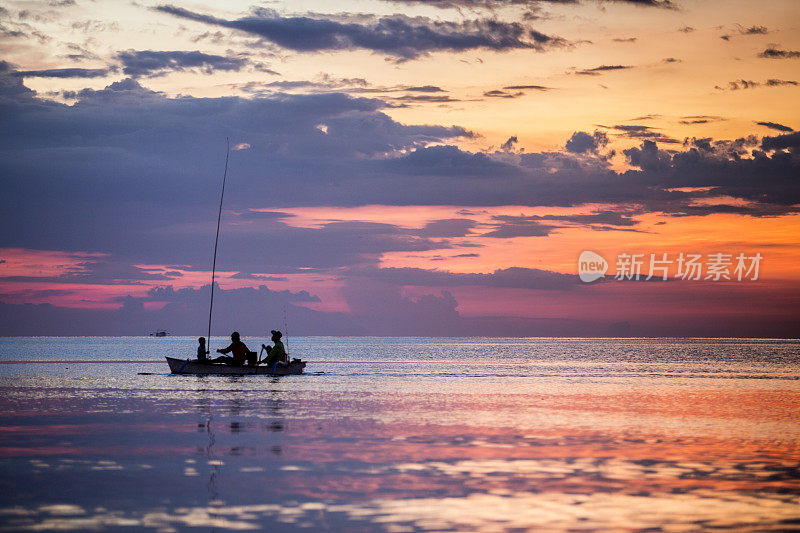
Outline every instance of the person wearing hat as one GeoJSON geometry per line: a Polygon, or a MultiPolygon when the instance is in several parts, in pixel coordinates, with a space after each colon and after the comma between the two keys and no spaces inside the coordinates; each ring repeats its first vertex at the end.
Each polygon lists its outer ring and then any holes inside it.
{"type": "Polygon", "coordinates": [[[282,335],[280,331],[272,330],[271,333],[272,335],[271,339],[275,345],[271,347],[262,344],[262,348],[267,351],[267,358],[262,362],[268,366],[271,366],[278,362],[288,363],[288,357],[283,344],[281,341],[282,335]]]}

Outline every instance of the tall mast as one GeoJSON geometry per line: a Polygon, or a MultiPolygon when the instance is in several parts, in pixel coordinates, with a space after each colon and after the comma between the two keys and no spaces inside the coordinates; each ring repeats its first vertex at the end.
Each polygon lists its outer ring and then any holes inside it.
{"type": "Polygon", "coordinates": [[[213,306],[214,297],[215,275],[216,262],[220,227],[221,217],[228,166],[229,154],[230,149],[229,142],[229,138],[226,138],[226,156],[221,195],[220,197],[218,215],[212,267],[211,293],[208,326],[208,332],[206,348],[210,353],[211,349],[211,330],[213,306]]]}

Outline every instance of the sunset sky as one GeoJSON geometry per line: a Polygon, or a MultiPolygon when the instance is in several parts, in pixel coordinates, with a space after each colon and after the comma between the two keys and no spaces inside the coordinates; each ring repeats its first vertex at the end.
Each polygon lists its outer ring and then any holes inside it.
{"type": "Polygon", "coordinates": [[[0,86],[2,205],[0,243],[0,335],[141,335],[162,327],[175,334],[205,334],[218,201],[229,137],[231,148],[217,264],[216,335],[234,328],[253,336],[284,326],[284,309],[291,334],[358,335],[596,335],[797,337],[800,326],[800,47],[800,6],[796,0],[400,0],[214,2],[12,1],[0,5],[0,86]],[[610,264],[606,277],[588,284],[578,278],[578,256],[590,249],[610,264]],[[642,279],[615,279],[620,254],[643,254],[642,279]],[[705,269],[699,279],[682,279],[677,258],[697,253],[705,269]],[[736,279],[738,255],[760,258],[758,274],[736,279]],[[652,256],[670,260],[668,280],[646,278],[652,256]],[[730,254],[726,280],[708,276],[713,254],[730,254]]]}

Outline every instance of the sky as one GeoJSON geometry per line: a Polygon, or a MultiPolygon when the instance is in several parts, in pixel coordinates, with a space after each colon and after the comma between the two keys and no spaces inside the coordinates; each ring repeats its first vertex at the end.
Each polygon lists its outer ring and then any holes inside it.
{"type": "Polygon", "coordinates": [[[229,142],[228,169],[217,262],[213,334],[263,335],[275,328],[297,335],[797,337],[800,326],[800,105],[800,7],[795,0],[394,0],[226,2],[11,0],[0,5],[0,191],[0,335],[145,335],[157,329],[188,335],[206,334],[217,211],[229,142]]]}

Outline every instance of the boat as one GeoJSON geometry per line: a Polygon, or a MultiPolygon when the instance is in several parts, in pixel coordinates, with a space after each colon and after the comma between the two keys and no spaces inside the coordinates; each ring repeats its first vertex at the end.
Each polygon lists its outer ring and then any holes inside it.
{"type": "Polygon", "coordinates": [[[167,362],[173,374],[198,375],[268,375],[272,376],[295,375],[303,374],[306,363],[298,359],[294,359],[290,364],[278,364],[270,366],[263,365],[251,366],[233,366],[222,363],[214,363],[188,359],[181,359],[170,357],[166,357],[167,362]]]}
{"type": "MultiPolygon", "coordinates": [[[[289,361],[289,355],[287,350],[285,357],[287,362],[280,362],[272,365],[236,366],[193,359],[181,359],[170,357],[166,357],[171,373],[176,374],[199,375],[269,375],[274,376],[303,374],[306,363],[296,358],[289,361]]],[[[208,333],[206,340],[207,353],[211,352],[210,347],[214,297],[216,265],[222,211],[230,151],[230,140],[226,140],[227,147],[219,206],[213,257],[210,290],[211,297],[209,306],[208,333]]],[[[159,329],[153,336],[166,336],[167,332],[159,329]]],[[[286,322],[286,312],[284,307],[284,326],[286,322]]],[[[287,349],[288,347],[288,333],[287,335],[287,349]]],[[[253,356],[256,352],[250,352],[253,356]]]]}
{"type": "Polygon", "coordinates": [[[152,337],[164,337],[168,335],[168,332],[165,330],[158,330],[149,334],[152,337]]]}

